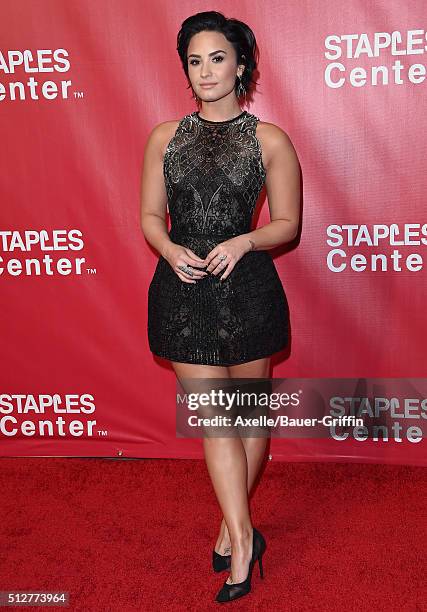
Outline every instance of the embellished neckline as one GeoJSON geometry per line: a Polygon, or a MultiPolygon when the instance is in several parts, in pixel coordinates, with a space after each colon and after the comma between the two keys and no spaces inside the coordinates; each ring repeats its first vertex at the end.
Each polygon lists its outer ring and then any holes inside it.
{"type": "Polygon", "coordinates": [[[227,120],[219,121],[212,121],[204,118],[200,116],[198,111],[196,111],[192,114],[196,117],[196,119],[203,123],[213,125],[224,125],[229,124],[236,121],[241,118],[248,114],[246,110],[244,110],[244,111],[235,117],[232,118],[227,120]]]}

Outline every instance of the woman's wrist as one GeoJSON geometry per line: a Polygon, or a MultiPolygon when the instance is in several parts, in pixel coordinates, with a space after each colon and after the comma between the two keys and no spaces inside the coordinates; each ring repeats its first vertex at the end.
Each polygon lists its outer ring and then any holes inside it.
{"type": "Polygon", "coordinates": [[[168,254],[170,250],[170,247],[175,244],[168,238],[162,243],[160,251],[161,256],[165,259],[169,258],[168,257],[168,254]]]}
{"type": "Polygon", "coordinates": [[[246,248],[246,252],[248,252],[254,250],[255,250],[256,246],[254,240],[246,235],[244,237],[244,243],[246,248]]]}

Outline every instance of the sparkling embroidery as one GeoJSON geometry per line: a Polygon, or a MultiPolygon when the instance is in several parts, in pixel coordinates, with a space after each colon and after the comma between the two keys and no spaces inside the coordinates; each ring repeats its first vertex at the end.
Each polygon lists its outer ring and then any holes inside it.
{"type": "MultiPolygon", "coordinates": [[[[225,281],[212,274],[192,284],[184,283],[161,256],[148,291],[148,337],[151,351],[162,357],[176,361],[214,365],[231,365],[267,356],[283,348],[288,342],[288,302],[269,251],[254,251],[245,253],[225,281]]],[[[194,112],[181,119],[174,135],[166,147],[163,170],[171,223],[170,240],[187,247],[203,259],[218,244],[230,238],[251,231],[253,215],[258,198],[266,179],[266,172],[263,165],[261,146],[256,135],[258,117],[245,111],[229,121],[211,122],[200,117],[194,112]]]]}

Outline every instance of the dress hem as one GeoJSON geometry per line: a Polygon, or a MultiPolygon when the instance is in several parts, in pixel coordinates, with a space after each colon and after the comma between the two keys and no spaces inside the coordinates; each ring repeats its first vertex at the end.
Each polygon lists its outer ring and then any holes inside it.
{"type": "Polygon", "coordinates": [[[249,362],[274,355],[275,353],[279,352],[284,349],[288,346],[288,342],[287,342],[278,348],[274,350],[270,350],[251,357],[250,358],[246,357],[239,360],[228,361],[226,362],[220,361],[212,363],[201,360],[189,360],[183,361],[178,358],[162,353],[151,350],[152,354],[167,360],[181,363],[185,363],[197,365],[207,365],[227,367],[228,366],[237,365],[249,362]]]}

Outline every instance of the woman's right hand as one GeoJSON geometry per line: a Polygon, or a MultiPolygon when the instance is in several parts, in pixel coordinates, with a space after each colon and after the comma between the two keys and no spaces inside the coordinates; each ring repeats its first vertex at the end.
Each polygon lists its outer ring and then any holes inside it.
{"type": "Polygon", "coordinates": [[[198,278],[199,279],[203,278],[209,274],[202,270],[192,268],[202,268],[206,266],[205,260],[197,256],[191,249],[175,243],[171,243],[167,248],[163,256],[168,262],[176,274],[183,282],[190,283],[196,283],[198,278]],[[184,266],[186,265],[192,267],[191,274],[188,273],[180,269],[179,266],[184,266]]]}

